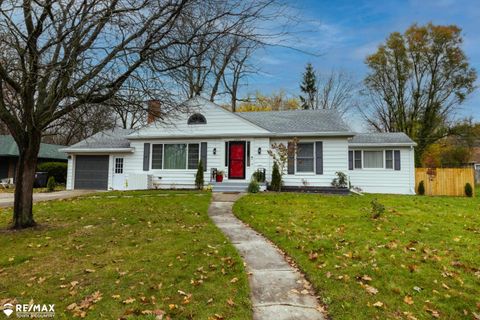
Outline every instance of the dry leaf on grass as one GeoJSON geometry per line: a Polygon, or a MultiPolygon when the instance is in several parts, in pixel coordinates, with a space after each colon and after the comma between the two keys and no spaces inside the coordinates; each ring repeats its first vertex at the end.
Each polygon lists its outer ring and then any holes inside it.
{"type": "Polygon", "coordinates": [[[380,301],[378,301],[374,303],[373,306],[379,308],[383,307],[384,304],[380,301]]]}
{"type": "Polygon", "coordinates": [[[413,298],[410,296],[405,296],[403,301],[407,304],[410,305],[414,304],[413,298]]]}

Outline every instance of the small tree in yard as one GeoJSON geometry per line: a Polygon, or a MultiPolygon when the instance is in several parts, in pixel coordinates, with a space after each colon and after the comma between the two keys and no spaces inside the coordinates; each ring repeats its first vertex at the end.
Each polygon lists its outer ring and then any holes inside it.
{"type": "Polygon", "coordinates": [[[47,184],[47,191],[51,192],[55,191],[56,183],[55,178],[52,176],[51,175],[48,179],[47,184]]]}
{"type": "Polygon", "coordinates": [[[204,171],[202,161],[200,160],[198,164],[198,166],[195,181],[196,188],[200,190],[203,188],[204,184],[204,171]]]}
{"type": "Polygon", "coordinates": [[[465,195],[468,197],[473,197],[473,189],[471,184],[470,183],[466,183],[465,188],[465,195]]]}
{"type": "Polygon", "coordinates": [[[279,171],[279,168],[276,162],[274,162],[272,172],[272,179],[270,184],[273,191],[281,191],[282,181],[282,177],[279,171]]]}
{"type": "Polygon", "coordinates": [[[283,181],[283,177],[289,158],[294,158],[296,153],[298,140],[297,138],[293,138],[286,145],[282,143],[273,143],[270,150],[268,150],[268,153],[272,158],[274,165],[273,165],[271,186],[273,191],[280,191],[283,181]]]}

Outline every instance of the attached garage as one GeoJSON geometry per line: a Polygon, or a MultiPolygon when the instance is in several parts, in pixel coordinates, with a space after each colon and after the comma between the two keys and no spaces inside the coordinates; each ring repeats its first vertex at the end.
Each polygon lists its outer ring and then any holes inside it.
{"type": "Polygon", "coordinates": [[[108,189],[109,155],[77,155],[75,158],[74,189],[83,189],[106,190],[108,189]]]}

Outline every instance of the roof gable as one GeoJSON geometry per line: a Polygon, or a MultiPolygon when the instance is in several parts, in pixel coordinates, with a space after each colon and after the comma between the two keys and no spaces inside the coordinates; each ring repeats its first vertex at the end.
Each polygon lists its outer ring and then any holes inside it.
{"type": "Polygon", "coordinates": [[[268,135],[269,131],[243,118],[236,114],[224,109],[224,108],[201,97],[195,97],[185,102],[184,105],[188,111],[172,117],[168,123],[155,122],[129,135],[128,139],[153,138],[171,138],[206,137],[254,135],[268,135]],[[188,119],[194,114],[199,114],[206,118],[206,124],[188,124],[188,119]]]}

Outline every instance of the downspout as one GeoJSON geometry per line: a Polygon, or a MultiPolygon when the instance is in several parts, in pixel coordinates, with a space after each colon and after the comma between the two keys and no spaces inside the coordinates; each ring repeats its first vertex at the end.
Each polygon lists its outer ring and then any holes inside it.
{"type": "Polygon", "coordinates": [[[410,185],[410,191],[412,195],[414,195],[416,194],[415,189],[415,180],[412,185],[412,165],[414,170],[413,174],[415,174],[414,154],[414,147],[412,146],[410,146],[411,150],[410,163],[411,161],[409,168],[410,173],[409,177],[410,185]]]}

